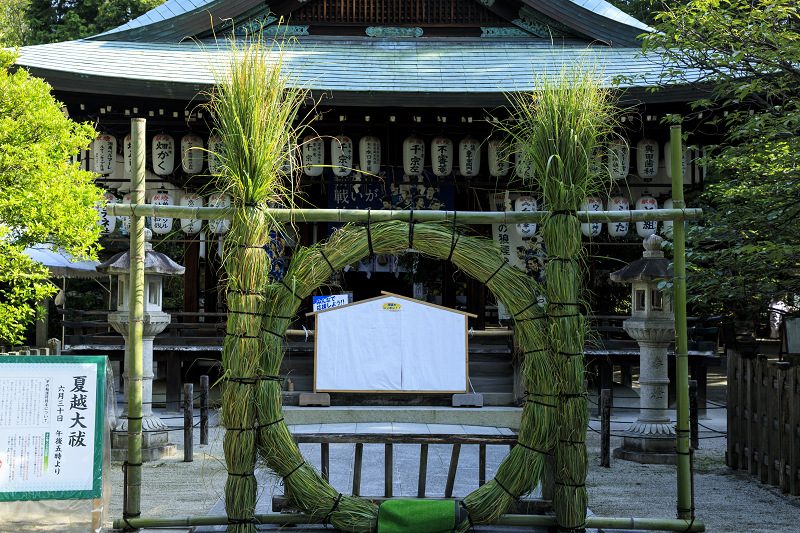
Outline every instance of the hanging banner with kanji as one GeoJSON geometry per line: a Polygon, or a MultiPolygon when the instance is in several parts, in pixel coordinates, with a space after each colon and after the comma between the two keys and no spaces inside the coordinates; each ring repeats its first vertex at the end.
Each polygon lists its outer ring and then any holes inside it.
{"type": "Polygon", "coordinates": [[[103,426],[105,406],[106,357],[84,356],[78,357],[0,356],[0,501],[59,499],[57,500],[101,498],[103,426]]]}

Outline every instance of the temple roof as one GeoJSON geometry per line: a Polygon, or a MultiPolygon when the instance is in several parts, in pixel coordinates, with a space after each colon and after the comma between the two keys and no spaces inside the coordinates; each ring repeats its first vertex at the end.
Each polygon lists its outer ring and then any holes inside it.
{"type": "Polygon", "coordinates": [[[507,103],[506,93],[535,88],[537,81],[571,63],[596,65],[608,84],[616,76],[642,77],[622,87],[633,92],[632,101],[654,98],[645,96],[645,89],[654,84],[662,65],[659,55],[643,56],[637,36],[650,28],[602,0],[415,0],[416,4],[392,0],[400,7],[450,5],[452,10],[439,9],[444,15],[431,16],[431,8],[422,17],[411,11],[392,14],[394,21],[418,21],[421,26],[369,26],[364,34],[364,25],[381,18],[351,9],[347,17],[330,6],[378,5],[375,0],[272,0],[269,5],[259,0],[169,0],[146,14],[113,30],[87,39],[21,48],[17,64],[46,79],[57,91],[179,99],[191,99],[214,84],[213,70],[221,68],[231,55],[229,38],[258,31],[275,43],[270,55],[277,59],[280,49],[291,84],[306,88],[338,105],[494,106],[507,103]],[[276,28],[282,17],[290,23],[276,28]],[[461,37],[458,32],[473,32],[461,37]]]}

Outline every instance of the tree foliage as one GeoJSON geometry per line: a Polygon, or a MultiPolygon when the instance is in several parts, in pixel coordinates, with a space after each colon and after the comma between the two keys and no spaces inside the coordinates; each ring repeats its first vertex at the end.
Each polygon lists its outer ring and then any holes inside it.
{"type": "Polygon", "coordinates": [[[29,0],[0,0],[0,47],[5,47],[24,46],[27,42],[28,30],[25,16],[29,0]]]}
{"type": "Polygon", "coordinates": [[[77,124],[65,117],[58,102],[50,94],[51,87],[42,80],[32,77],[23,69],[9,71],[15,57],[11,52],[0,50],[0,341],[15,343],[20,341],[25,328],[35,317],[35,302],[55,292],[55,287],[46,280],[47,269],[29,259],[23,252],[26,246],[36,243],[52,243],[79,258],[96,257],[96,243],[100,233],[96,208],[102,192],[94,186],[92,173],[80,170],[77,166],[69,163],[70,157],[89,144],[95,133],[89,124],[77,124]]]}
{"type": "Polygon", "coordinates": [[[701,98],[692,103],[694,111],[711,118],[706,125],[724,131],[724,142],[712,148],[708,162],[709,176],[701,199],[706,214],[703,220],[688,229],[689,291],[697,305],[729,311],[743,318],[765,310],[770,301],[800,293],[800,84],[800,17],[796,0],[694,0],[684,5],[675,5],[657,15],[656,32],[645,37],[644,51],[661,53],[670,66],[660,74],[664,83],[692,84],[701,98]]]}
{"type": "Polygon", "coordinates": [[[26,19],[29,30],[28,44],[40,44],[78,39],[106,31],[128,22],[161,4],[165,0],[27,0],[29,4],[26,14],[26,19]]]}

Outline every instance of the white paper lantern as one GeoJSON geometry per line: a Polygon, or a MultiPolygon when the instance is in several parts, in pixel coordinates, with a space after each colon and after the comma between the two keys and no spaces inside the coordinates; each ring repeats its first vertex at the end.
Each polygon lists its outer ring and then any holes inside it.
{"type": "Polygon", "coordinates": [[[170,135],[164,133],[155,135],[152,141],[152,162],[153,172],[157,175],[163,176],[171,174],[174,170],[175,166],[175,143],[174,138],[170,135]]]}
{"type": "Polygon", "coordinates": [[[284,147],[282,160],[279,169],[280,173],[285,176],[291,176],[294,172],[295,167],[296,147],[295,143],[290,139],[284,147]]]}
{"type": "MultiPolygon", "coordinates": [[[[191,192],[187,192],[180,198],[180,205],[187,207],[203,207],[203,199],[199,194],[191,192]]],[[[191,234],[197,234],[202,229],[202,220],[190,219],[180,219],[181,223],[181,228],[184,233],[191,234]]]]}
{"type": "Polygon", "coordinates": [[[353,143],[351,139],[344,135],[337,135],[331,141],[331,157],[333,172],[335,176],[342,177],[347,176],[352,172],[353,164],[353,143]]]}
{"type": "Polygon", "coordinates": [[[526,179],[533,178],[534,173],[533,168],[533,162],[528,160],[526,156],[526,151],[524,146],[517,144],[514,151],[515,157],[515,171],[518,178],[526,179]]]}
{"type": "Polygon", "coordinates": [[[311,177],[317,177],[322,175],[324,162],[325,150],[323,139],[314,135],[308,135],[302,139],[302,156],[303,170],[305,174],[311,177]]]}
{"type": "MultiPolygon", "coordinates": [[[[601,212],[603,209],[603,205],[601,199],[595,196],[591,196],[586,198],[582,204],[581,210],[589,212],[601,212]]],[[[593,237],[599,235],[602,230],[602,223],[599,222],[581,223],[582,233],[588,237],[593,237]]]]}
{"type": "MultiPolygon", "coordinates": [[[[686,184],[691,183],[691,175],[687,172],[688,156],[688,151],[685,143],[681,142],[682,158],[682,169],[683,183],[686,184]]],[[[664,147],[665,169],[668,178],[671,180],[672,176],[672,162],[671,141],[667,141],[664,147]]]]}
{"type": "Polygon", "coordinates": [[[659,146],[657,142],[651,139],[642,139],[637,144],[637,174],[644,181],[649,182],[653,180],[658,172],[659,158],[659,146]]]}
{"type": "Polygon", "coordinates": [[[627,177],[630,171],[630,149],[627,143],[624,139],[617,138],[610,143],[608,153],[608,170],[609,174],[612,179],[623,179],[627,177]]]}
{"type": "Polygon", "coordinates": [[[223,165],[221,160],[224,153],[224,142],[221,136],[210,136],[208,142],[208,165],[209,173],[216,176],[221,175],[223,171],[223,165]]]}
{"type": "MultiPolygon", "coordinates": [[[[528,212],[537,210],[537,202],[535,198],[530,196],[521,196],[516,199],[514,204],[515,206],[514,210],[518,212],[528,212]]],[[[537,227],[537,223],[524,223],[516,225],[516,230],[518,235],[524,238],[530,238],[536,233],[537,227]]]]}
{"type": "Polygon", "coordinates": [[[129,177],[132,171],[132,134],[128,133],[124,138],[123,145],[123,157],[124,165],[123,163],[124,172],[125,176],[129,177]]]}
{"type": "MultiPolygon", "coordinates": [[[[131,227],[131,216],[122,216],[121,219],[122,224],[122,228],[125,233],[130,233],[131,227]]],[[[128,193],[122,198],[121,204],[125,204],[130,205],[132,202],[132,193],[128,193]]]]}
{"type": "Polygon", "coordinates": [[[476,139],[469,136],[460,141],[459,146],[459,169],[461,174],[466,177],[474,177],[478,175],[480,171],[480,142],[476,139]]]}
{"type": "MultiPolygon", "coordinates": [[[[231,199],[229,195],[219,192],[214,192],[209,196],[208,207],[226,208],[231,206],[231,199]]],[[[227,232],[230,227],[230,220],[211,220],[208,224],[212,233],[219,234],[227,232]]]]}
{"type": "Polygon", "coordinates": [[[509,170],[509,148],[508,144],[501,140],[493,139],[488,142],[488,160],[489,172],[492,177],[503,177],[507,175],[509,170]]]}
{"type": "Polygon", "coordinates": [[[76,163],[81,170],[87,170],[88,156],[88,150],[80,150],[78,154],[69,157],[69,164],[74,166],[76,163]]]}
{"type": "Polygon", "coordinates": [[[452,173],[453,163],[453,142],[448,138],[442,136],[438,136],[431,141],[431,164],[433,172],[436,176],[441,177],[446,176],[452,173]]]}
{"type": "MultiPolygon", "coordinates": [[[[645,238],[657,232],[658,228],[658,221],[637,221],[636,226],[637,234],[641,237],[645,238]]],[[[658,209],[658,204],[655,198],[654,198],[647,193],[644,193],[637,201],[635,205],[636,210],[653,210],[658,209]]]]}
{"type": "MultiPolygon", "coordinates": [[[[629,211],[630,207],[629,202],[625,197],[618,195],[608,198],[606,210],[610,212],[619,211],[629,211]]],[[[609,233],[612,237],[622,237],[628,234],[629,226],[628,222],[611,222],[607,224],[609,233]]]]}
{"type": "Polygon", "coordinates": [[[362,172],[374,176],[378,176],[380,171],[381,159],[381,149],[380,138],[373,136],[364,136],[359,141],[359,164],[362,172]]]}
{"type": "Polygon", "coordinates": [[[116,204],[118,200],[114,194],[109,191],[106,191],[103,196],[103,200],[99,208],[99,215],[98,224],[103,228],[102,232],[108,234],[113,233],[116,227],[117,217],[113,215],[109,215],[105,206],[116,204]]]}
{"type": "Polygon", "coordinates": [[[203,140],[199,135],[193,134],[187,134],[181,140],[182,168],[185,173],[189,175],[195,175],[201,173],[203,169],[203,147],[204,145],[203,140]]]}
{"type": "Polygon", "coordinates": [[[404,171],[407,175],[414,176],[420,175],[423,171],[425,163],[425,145],[422,139],[413,135],[406,138],[403,142],[403,163],[404,171]]]}
{"type": "MultiPolygon", "coordinates": [[[[168,218],[153,216],[151,219],[151,228],[154,234],[169,234],[172,230],[173,222],[173,218],[168,218]]],[[[174,200],[167,190],[159,190],[150,198],[150,203],[155,206],[159,206],[174,205],[174,200]]]]}
{"type": "Polygon", "coordinates": [[[93,171],[98,174],[105,175],[110,174],[114,172],[116,162],[117,142],[116,138],[112,135],[108,134],[99,134],[92,143],[93,171]]]}

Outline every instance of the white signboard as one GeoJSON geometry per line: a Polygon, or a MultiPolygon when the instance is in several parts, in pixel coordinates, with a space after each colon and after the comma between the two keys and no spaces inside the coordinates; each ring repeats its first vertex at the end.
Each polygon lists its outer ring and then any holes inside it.
{"type": "Polygon", "coordinates": [[[388,294],[383,296],[320,312],[316,316],[315,357],[315,392],[437,392],[464,393],[467,389],[467,314],[399,296],[388,294]]]}
{"type": "Polygon", "coordinates": [[[0,501],[59,499],[89,499],[101,497],[103,420],[105,393],[105,357],[74,357],[0,356],[0,501]]]}

